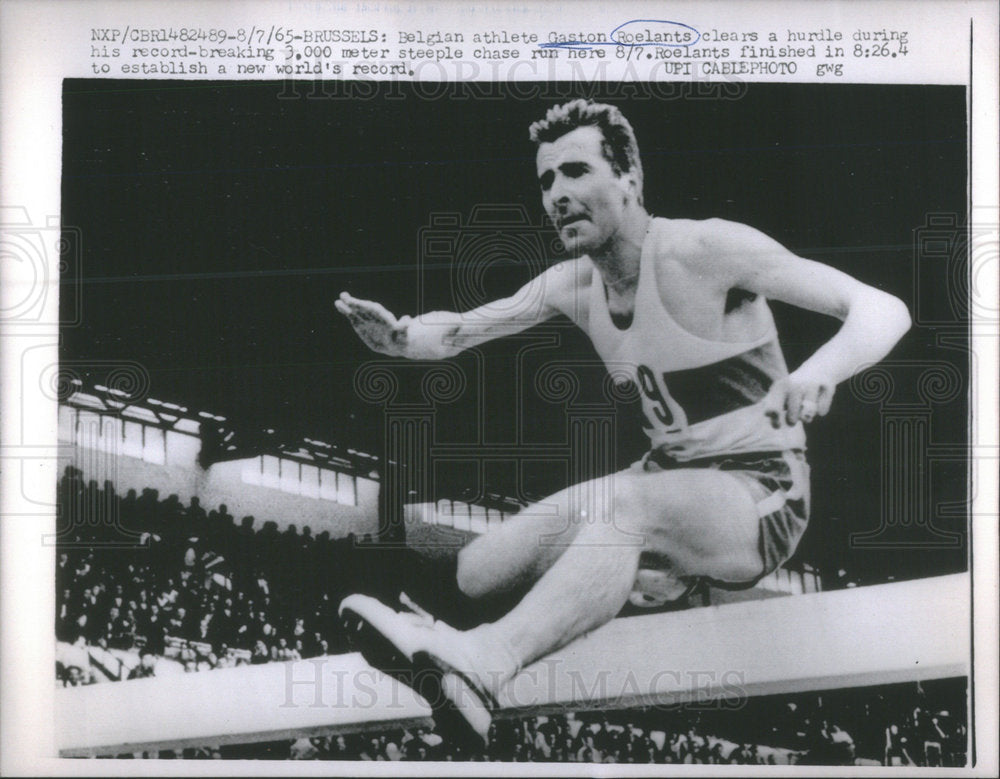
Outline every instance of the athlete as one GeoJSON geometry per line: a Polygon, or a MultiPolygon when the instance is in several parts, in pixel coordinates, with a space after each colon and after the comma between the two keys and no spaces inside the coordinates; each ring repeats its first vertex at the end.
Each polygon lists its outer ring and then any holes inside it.
{"type": "Polygon", "coordinates": [[[418,610],[400,612],[366,596],[352,595],[341,604],[342,615],[381,640],[380,655],[425,671],[437,686],[425,694],[485,739],[497,691],[523,667],[615,617],[637,587],[658,598],[675,596],[700,577],[727,583],[750,583],[775,570],[794,552],[808,520],[809,488],[803,424],[828,413],[837,384],[885,357],[911,325],[903,302],[826,265],[798,257],[752,227],[718,219],[699,221],[655,218],[643,208],[643,170],[633,129],[616,107],[579,99],[553,108],[530,128],[543,204],[572,259],[551,266],[513,296],[464,313],[440,312],[398,319],[381,305],[343,293],[335,305],[369,347],[385,355],[442,360],[488,340],[514,333],[562,313],[588,334],[614,379],[631,379],[639,387],[651,450],[640,462],[621,472],[563,490],[471,542],[458,556],[458,585],[473,598],[530,586],[520,603],[498,621],[460,632],[418,610]],[[778,300],[843,320],[838,333],[791,374],[787,371],[767,299],[778,300]]]}

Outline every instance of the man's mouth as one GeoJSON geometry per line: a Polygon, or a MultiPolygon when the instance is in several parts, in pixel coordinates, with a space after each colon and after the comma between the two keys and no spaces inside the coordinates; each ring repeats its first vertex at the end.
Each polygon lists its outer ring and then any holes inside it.
{"type": "Polygon", "coordinates": [[[559,220],[559,228],[560,230],[573,224],[586,220],[586,216],[582,214],[578,214],[574,215],[571,215],[564,217],[559,220]]]}

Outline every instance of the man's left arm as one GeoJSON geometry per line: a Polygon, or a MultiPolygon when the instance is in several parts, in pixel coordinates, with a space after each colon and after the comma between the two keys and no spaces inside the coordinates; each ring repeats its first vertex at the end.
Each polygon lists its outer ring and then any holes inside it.
{"type": "Polygon", "coordinates": [[[900,300],[827,265],[797,256],[766,235],[746,225],[715,220],[702,238],[702,247],[723,276],[735,287],[772,299],[839,318],[843,323],[837,334],[787,377],[773,386],[765,402],[773,424],[779,427],[782,415],[789,425],[801,419],[806,422],[829,411],[836,385],[868,366],[883,359],[910,328],[911,318],[906,305],[900,300]]]}

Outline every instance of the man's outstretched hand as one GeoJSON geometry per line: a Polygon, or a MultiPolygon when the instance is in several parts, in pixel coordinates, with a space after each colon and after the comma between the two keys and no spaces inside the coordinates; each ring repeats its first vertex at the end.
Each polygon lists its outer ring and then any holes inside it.
{"type": "Polygon", "coordinates": [[[411,318],[407,316],[398,319],[382,305],[376,302],[358,299],[343,291],[334,304],[336,309],[348,318],[352,326],[364,343],[374,351],[391,356],[405,356],[407,341],[407,328],[411,318]]]}

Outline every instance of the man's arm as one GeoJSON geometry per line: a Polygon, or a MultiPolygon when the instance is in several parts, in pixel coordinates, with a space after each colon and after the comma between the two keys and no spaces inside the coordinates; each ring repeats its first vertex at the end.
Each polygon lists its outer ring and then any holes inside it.
{"type": "Polygon", "coordinates": [[[464,313],[442,311],[425,313],[416,317],[404,316],[397,318],[379,303],[358,299],[345,292],[335,302],[336,309],[348,318],[361,339],[375,352],[412,359],[447,359],[462,351],[493,339],[523,331],[560,313],[572,314],[583,270],[579,261],[569,261],[555,265],[533,279],[512,296],[494,301],[464,313]]]}
{"type": "Polygon", "coordinates": [[[711,219],[702,238],[701,249],[731,286],[841,319],[843,323],[838,333],[785,379],[775,384],[766,400],[773,423],[779,426],[782,414],[789,425],[801,419],[806,422],[829,411],[836,385],[868,366],[883,359],[909,329],[911,321],[907,308],[900,300],[827,265],[796,256],[775,241],[749,226],[711,219]]]}

